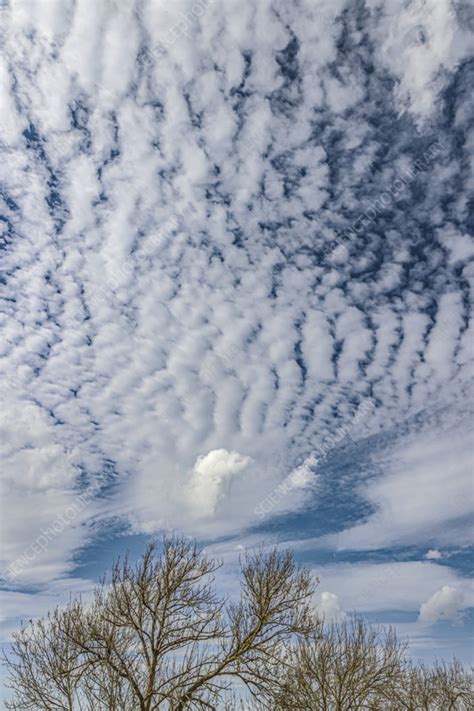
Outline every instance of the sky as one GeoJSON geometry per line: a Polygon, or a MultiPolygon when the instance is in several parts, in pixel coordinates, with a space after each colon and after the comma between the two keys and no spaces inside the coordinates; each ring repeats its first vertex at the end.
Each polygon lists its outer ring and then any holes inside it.
{"type": "Polygon", "coordinates": [[[395,624],[416,658],[451,657],[471,661],[474,591],[469,575],[472,567],[473,449],[472,424],[473,333],[471,307],[474,272],[472,155],[474,140],[472,104],[474,8],[463,0],[4,0],[0,1],[0,255],[1,259],[0,432],[2,508],[1,599],[2,642],[6,644],[21,620],[41,615],[74,592],[87,595],[113,557],[129,548],[137,556],[147,540],[165,530],[193,537],[227,562],[222,589],[235,588],[239,552],[259,544],[290,546],[319,579],[314,607],[328,619],[339,620],[355,611],[376,622],[395,624]]]}

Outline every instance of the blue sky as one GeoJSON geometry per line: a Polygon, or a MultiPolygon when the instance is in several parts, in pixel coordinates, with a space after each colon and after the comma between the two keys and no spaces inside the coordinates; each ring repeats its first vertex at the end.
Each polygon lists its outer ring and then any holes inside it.
{"type": "Polygon", "coordinates": [[[128,548],[137,556],[146,540],[164,529],[195,537],[227,562],[222,589],[234,589],[239,551],[263,543],[289,545],[320,579],[314,606],[329,618],[340,619],[354,611],[380,622],[393,622],[403,636],[410,635],[414,656],[470,656],[472,623],[472,418],[473,334],[471,311],[474,268],[472,172],[472,38],[474,14],[469,3],[446,0],[135,0],[125,2],[78,0],[11,0],[0,5],[0,115],[0,206],[2,321],[1,369],[2,545],[2,639],[5,645],[20,619],[41,614],[74,591],[87,595],[113,557],[128,548]]]}

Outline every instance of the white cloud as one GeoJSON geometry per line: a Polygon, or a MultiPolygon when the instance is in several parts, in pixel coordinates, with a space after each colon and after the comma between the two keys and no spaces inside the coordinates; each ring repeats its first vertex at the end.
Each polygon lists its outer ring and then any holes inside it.
{"type": "Polygon", "coordinates": [[[0,642],[11,642],[11,633],[18,629],[21,621],[25,622],[29,620],[44,616],[53,608],[59,605],[65,604],[70,600],[71,596],[80,595],[83,600],[87,600],[92,597],[92,591],[95,581],[79,578],[70,577],[56,580],[43,588],[39,596],[36,592],[0,591],[0,607],[1,611],[0,622],[0,642]]]}
{"type": "Polygon", "coordinates": [[[443,558],[444,557],[442,552],[437,549],[429,549],[425,555],[426,560],[438,560],[443,558]]]}
{"type": "Polygon", "coordinates": [[[325,591],[320,594],[318,602],[316,604],[316,610],[319,615],[324,618],[325,621],[329,623],[342,621],[345,617],[345,613],[341,609],[338,597],[336,594],[325,591]]]}
{"type": "Polygon", "coordinates": [[[2,460],[1,490],[3,500],[9,503],[3,514],[1,527],[2,551],[0,575],[8,572],[9,566],[22,559],[27,553],[29,561],[20,563],[15,580],[16,584],[25,581],[37,583],[66,574],[73,566],[72,551],[87,539],[81,525],[98,511],[97,502],[92,499],[85,505],[78,501],[82,490],[78,485],[78,472],[75,465],[78,459],[77,448],[66,451],[43,409],[30,402],[20,405],[10,394],[6,402],[9,406],[0,413],[0,453],[2,460]],[[34,551],[29,548],[42,535],[43,546],[34,551]],[[53,524],[60,533],[52,530],[53,524]]]}
{"type": "Polygon", "coordinates": [[[241,455],[234,451],[230,452],[224,449],[210,451],[207,455],[198,457],[193,469],[190,482],[189,500],[192,508],[199,517],[208,517],[213,515],[220,500],[226,493],[234,476],[246,468],[251,461],[250,457],[241,455]]]}
{"type": "Polygon", "coordinates": [[[447,74],[455,68],[470,52],[469,31],[456,12],[454,3],[450,0],[412,0],[403,4],[395,0],[369,0],[368,6],[380,10],[383,18],[374,28],[374,33],[377,37],[377,59],[397,77],[398,85],[395,93],[402,111],[408,109],[425,121],[432,113],[440,91],[444,88],[447,74]]]}
{"type": "Polygon", "coordinates": [[[376,462],[383,467],[384,475],[361,486],[361,491],[374,507],[374,512],[364,521],[340,533],[326,537],[322,543],[341,549],[361,549],[372,550],[415,540],[420,543],[433,539],[448,543],[468,543],[472,535],[467,524],[459,526],[454,524],[458,518],[469,515],[472,505],[472,453],[471,440],[466,421],[458,422],[455,428],[450,429],[448,417],[445,430],[441,432],[438,424],[435,432],[418,433],[381,455],[376,455],[376,462]]]}
{"type": "MultiPolygon", "coordinates": [[[[86,482],[101,482],[103,491],[24,574],[23,581],[46,582],[70,572],[76,551],[84,547],[101,523],[111,520],[136,532],[153,534],[164,526],[207,537],[238,534],[259,522],[254,512],[263,501],[269,516],[297,511],[312,501],[315,481],[328,498],[339,471],[328,482],[320,465],[317,480],[306,458],[328,443],[333,455],[348,442],[428,416],[422,410],[465,398],[472,367],[472,327],[467,326],[467,287],[474,279],[463,221],[469,204],[459,184],[461,141],[452,152],[443,125],[436,124],[439,94],[464,56],[466,34],[441,0],[434,9],[417,0],[410,11],[396,0],[368,0],[369,14],[346,0],[302,0],[297,7],[282,0],[214,1],[160,53],[156,49],[195,0],[92,3],[88,0],[12,0],[2,12],[2,55],[0,69],[2,149],[8,158],[0,163],[0,237],[3,241],[1,373],[9,387],[3,426],[4,562],[12,562],[68,506],[86,482]],[[328,257],[338,239],[422,153],[425,140],[410,123],[410,113],[432,120],[448,147],[409,187],[419,189],[412,205],[408,187],[381,217],[344,246],[336,262],[328,257]],[[353,428],[354,414],[370,393],[377,407],[353,428]],[[413,31],[421,23],[429,41],[420,44],[413,31]],[[393,111],[393,100],[408,116],[399,123],[393,111]],[[372,51],[376,56],[369,76],[364,68],[372,51]],[[449,204],[449,223],[442,211],[449,204]]],[[[350,477],[338,493],[358,491],[377,512],[364,523],[330,540],[331,544],[362,549],[396,543],[444,545],[438,538],[466,539],[461,521],[469,503],[467,437],[435,421],[429,435],[416,442],[406,437],[364,488],[350,477]]],[[[470,115],[460,88],[453,123],[460,132],[470,115]]]]}
{"type": "Polygon", "coordinates": [[[437,594],[439,590],[445,586],[450,590],[462,591],[463,607],[474,606],[474,587],[469,581],[464,579],[450,568],[427,561],[412,561],[388,563],[340,563],[314,567],[314,571],[320,581],[320,585],[337,596],[338,603],[343,610],[363,613],[393,610],[412,612],[418,611],[424,602],[437,594]]]}
{"type": "Polygon", "coordinates": [[[474,256],[474,244],[472,238],[466,233],[459,232],[454,225],[447,223],[438,231],[438,238],[445,247],[449,254],[450,263],[454,264],[468,260],[474,256]]]}
{"type": "Polygon", "coordinates": [[[446,585],[428,598],[428,600],[421,605],[420,610],[419,618],[421,622],[435,623],[444,619],[458,622],[462,620],[464,608],[467,607],[464,592],[459,588],[446,585]]]}
{"type": "Polygon", "coordinates": [[[313,486],[316,482],[319,476],[314,473],[314,469],[318,463],[318,459],[314,456],[310,456],[304,461],[302,465],[294,469],[289,475],[287,481],[288,485],[297,489],[304,489],[313,486]]]}

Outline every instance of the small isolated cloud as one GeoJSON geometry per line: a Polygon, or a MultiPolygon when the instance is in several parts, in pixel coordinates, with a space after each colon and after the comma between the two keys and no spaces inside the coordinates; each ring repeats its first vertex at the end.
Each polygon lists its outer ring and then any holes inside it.
{"type": "Polygon", "coordinates": [[[320,599],[316,606],[316,610],[319,615],[324,618],[325,621],[330,623],[342,621],[346,616],[343,610],[341,609],[339,599],[336,594],[327,591],[321,593],[320,599]]]}
{"type": "Polygon", "coordinates": [[[446,585],[431,596],[420,608],[419,620],[423,622],[435,623],[443,619],[458,622],[462,620],[465,603],[464,593],[461,589],[446,585]]]}
{"type": "Polygon", "coordinates": [[[306,459],[303,464],[292,471],[288,477],[288,483],[291,488],[304,489],[314,484],[319,477],[313,472],[313,468],[317,465],[318,461],[314,455],[306,459]]]}
{"type": "Polygon", "coordinates": [[[425,554],[425,558],[429,560],[438,560],[444,557],[442,552],[437,549],[431,549],[425,554]]]}
{"type": "Polygon", "coordinates": [[[198,517],[208,517],[213,515],[219,501],[225,493],[226,488],[233,476],[246,468],[251,461],[250,457],[241,455],[237,452],[224,449],[211,450],[207,455],[198,457],[194,466],[191,479],[190,496],[191,506],[198,517]]]}

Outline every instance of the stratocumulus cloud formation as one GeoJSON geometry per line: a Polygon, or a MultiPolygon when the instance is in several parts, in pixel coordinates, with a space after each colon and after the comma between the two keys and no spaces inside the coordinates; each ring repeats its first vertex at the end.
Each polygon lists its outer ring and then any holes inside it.
{"type": "Polygon", "coordinates": [[[103,0],[10,0],[0,5],[0,143],[0,225],[2,245],[2,414],[3,573],[12,619],[33,607],[31,591],[86,587],[76,560],[108,530],[137,536],[175,528],[209,541],[240,536],[252,541],[280,539],[297,540],[300,548],[340,557],[341,570],[359,582],[354,603],[341,588],[336,561],[321,570],[320,608],[335,618],[356,607],[363,611],[403,610],[424,626],[452,619],[458,626],[473,603],[464,568],[470,537],[472,450],[469,427],[473,351],[471,311],[474,248],[472,240],[472,104],[469,99],[474,64],[469,54],[474,28],[473,6],[461,0],[103,0]],[[60,515],[66,521],[57,536],[46,534],[60,515]]]}

